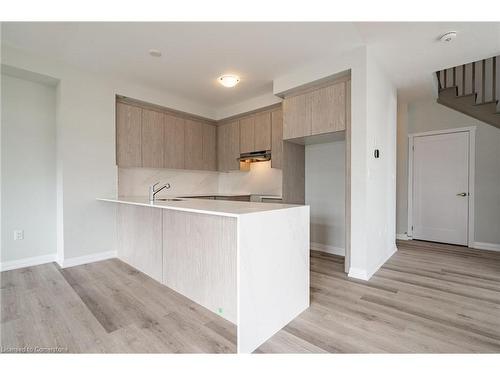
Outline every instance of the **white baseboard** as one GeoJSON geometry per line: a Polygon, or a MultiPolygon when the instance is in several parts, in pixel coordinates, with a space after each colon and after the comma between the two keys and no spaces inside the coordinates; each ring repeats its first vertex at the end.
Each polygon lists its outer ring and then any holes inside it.
{"type": "Polygon", "coordinates": [[[349,270],[348,277],[358,279],[365,280],[365,281],[369,280],[370,277],[368,275],[366,270],[358,268],[351,267],[349,270]]]}
{"type": "Polygon", "coordinates": [[[491,243],[477,242],[473,242],[471,247],[475,249],[487,250],[494,251],[500,251],[500,244],[491,243]]]}
{"type": "Polygon", "coordinates": [[[331,254],[342,256],[345,256],[345,250],[344,248],[336,247],[330,245],[326,245],[314,242],[310,242],[310,248],[313,250],[324,252],[331,254]]]}
{"type": "Polygon", "coordinates": [[[408,233],[397,233],[396,235],[396,239],[401,240],[411,240],[413,239],[406,234],[408,233]]]}
{"type": "Polygon", "coordinates": [[[84,256],[65,259],[60,264],[61,268],[65,268],[72,267],[84,264],[95,262],[117,257],[117,251],[107,251],[109,252],[104,252],[92,254],[84,256]]]}
{"type": "Polygon", "coordinates": [[[34,257],[4,262],[0,262],[0,271],[5,271],[17,269],[26,267],[35,266],[52,262],[56,262],[57,254],[55,253],[53,254],[49,254],[41,256],[34,257]]]}
{"type": "Polygon", "coordinates": [[[359,279],[367,281],[379,270],[382,265],[386,263],[389,258],[397,251],[397,247],[395,245],[394,248],[392,252],[382,261],[381,261],[379,265],[372,270],[368,271],[363,269],[351,267],[348,274],[348,277],[359,279]]]}

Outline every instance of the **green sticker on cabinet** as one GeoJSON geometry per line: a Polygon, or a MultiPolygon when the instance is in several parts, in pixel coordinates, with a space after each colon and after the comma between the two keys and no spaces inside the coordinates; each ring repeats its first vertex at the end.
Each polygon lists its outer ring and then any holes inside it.
{"type": "Polygon", "coordinates": [[[223,313],[223,309],[219,307],[218,310],[218,312],[221,316],[223,313]]]}

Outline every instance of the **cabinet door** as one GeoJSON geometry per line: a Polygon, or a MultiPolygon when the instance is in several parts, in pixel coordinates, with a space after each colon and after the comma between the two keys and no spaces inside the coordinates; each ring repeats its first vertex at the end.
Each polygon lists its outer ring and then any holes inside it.
{"type": "Polygon", "coordinates": [[[149,168],[162,168],[164,159],[164,134],[165,116],[164,114],[153,110],[143,109],[142,112],[142,134],[141,139],[142,147],[142,167],[149,168]]]}
{"type": "Polygon", "coordinates": [[[271,156],[271,167],[273,168],[282,169],[283,147],[283,128],[282,109],[271,112],[272,133],[271,156]]]}
{"type": "Polygon", "coordinates": [[[229,144],[228,139],[229,128],[228,125],[219,125],[216,130],[217,132],[217,171],[227,171],[228,169],[227,163],[228,157],[228,148],[229,144]]]}
{"type": "Polygon", "coordinates": [[[271,112],[266,112],[264,113],[255,115],[254,136],[254,151],[271,150],[271,112]]]}
{"type": "Polygon", "coordinates": [[[217,127],[217,152],[218,170],[226,172],[228,171],[240,169],[238,158],[240,155],[240,129],[238,120],[217,127]]]}
{"type": "Polygon", "coordinates": [[[309,136],[311,133],[311,107],[312,93],[308,93],[285,98],[283,102],[283,139],[291,139],[309,136]]]}
{"type": "Polygon", "coordinates": [[[164,132],[164,158],[163,162],[164,168],[169,168],[184,169],[184,156],[185,134],[184,135],[185,127],[185,120],[171,115],[166,115],[166,118],[164,132]]]}
{"type": "Polygon", "coordinates": [[[203,154],[202,150],[203,144],[203,125],[201,122],[193,120],[186,120],[185,125],[185,169],[202,170],[203,168],[203,154]]]}
{"type": "Polygon", "coordinates": [[[208,170],[217,170],[216,144],[216,126],[209,124],[203,124],[203,169],[208,170]]]}
{"type": "Polygon", "coordinates": [[[226,125],[228,129],[227,132],[227,144],[226,163],[226,167],[228,171],[235,170],[240,170],[240,164],[238,159],[240,155],[240,125],[239,121],[235,121],[226,125]]]}
{"type": "Polygon", "coordinates": [[[142,167],[141,137],[142,108],[122,103],[116,103],[116,162],[119,167],[142,167]]]}
{"type": "Polygon", "coordinates": [[[345,100],[345,82],[341,82],[334,85],[315,90],[312,94],[312,107],[311,112],[312,122],[311,129],[313,135],[345,130],[346,103],[345,100]]]}
{"type": "Polygon", "coordinates": [[[245,153],[255,151],[255,117],[251,116],[240,120],[240,152],[245,153]]]}

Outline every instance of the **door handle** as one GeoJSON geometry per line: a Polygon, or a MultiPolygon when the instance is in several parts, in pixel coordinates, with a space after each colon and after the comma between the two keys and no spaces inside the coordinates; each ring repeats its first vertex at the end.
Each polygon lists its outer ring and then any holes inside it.
{"type": "Polygon", "coordinates": [[[459,193],[455,195],[458,196],[462,196],[463,197],[468,196],[468,193],[464,192],[463,193],[459,193]]]}

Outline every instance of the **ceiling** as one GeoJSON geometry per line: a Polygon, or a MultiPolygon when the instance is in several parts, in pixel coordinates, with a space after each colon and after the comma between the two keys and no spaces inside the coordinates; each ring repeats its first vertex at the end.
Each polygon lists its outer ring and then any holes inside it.
{"type": "Polygon", "coordinates": [[[417,97],[430,92],[432,72],[441,68],[459,64],[500,53],[500,23],[302,23],[107,23],[2,23],[2,42],[13,47],[60,61],[85,70],[126,78],[145,85],[167,91],[201,104],[219,109],[271,92],[273,79],[319,60],[326,60],[363,45],[367,45],[398,88],[400,96],[417,97]],[[223,72],[239,74],[242,82],[233,89],[226,89],[215,81],[223,72]],[[458,39],[448,44],[438,43],[437,38],[449,29],[459,31],[458,39]],[[149,49],[158,49],[164,54],[159,59],[148,55],[149,49]]]}

